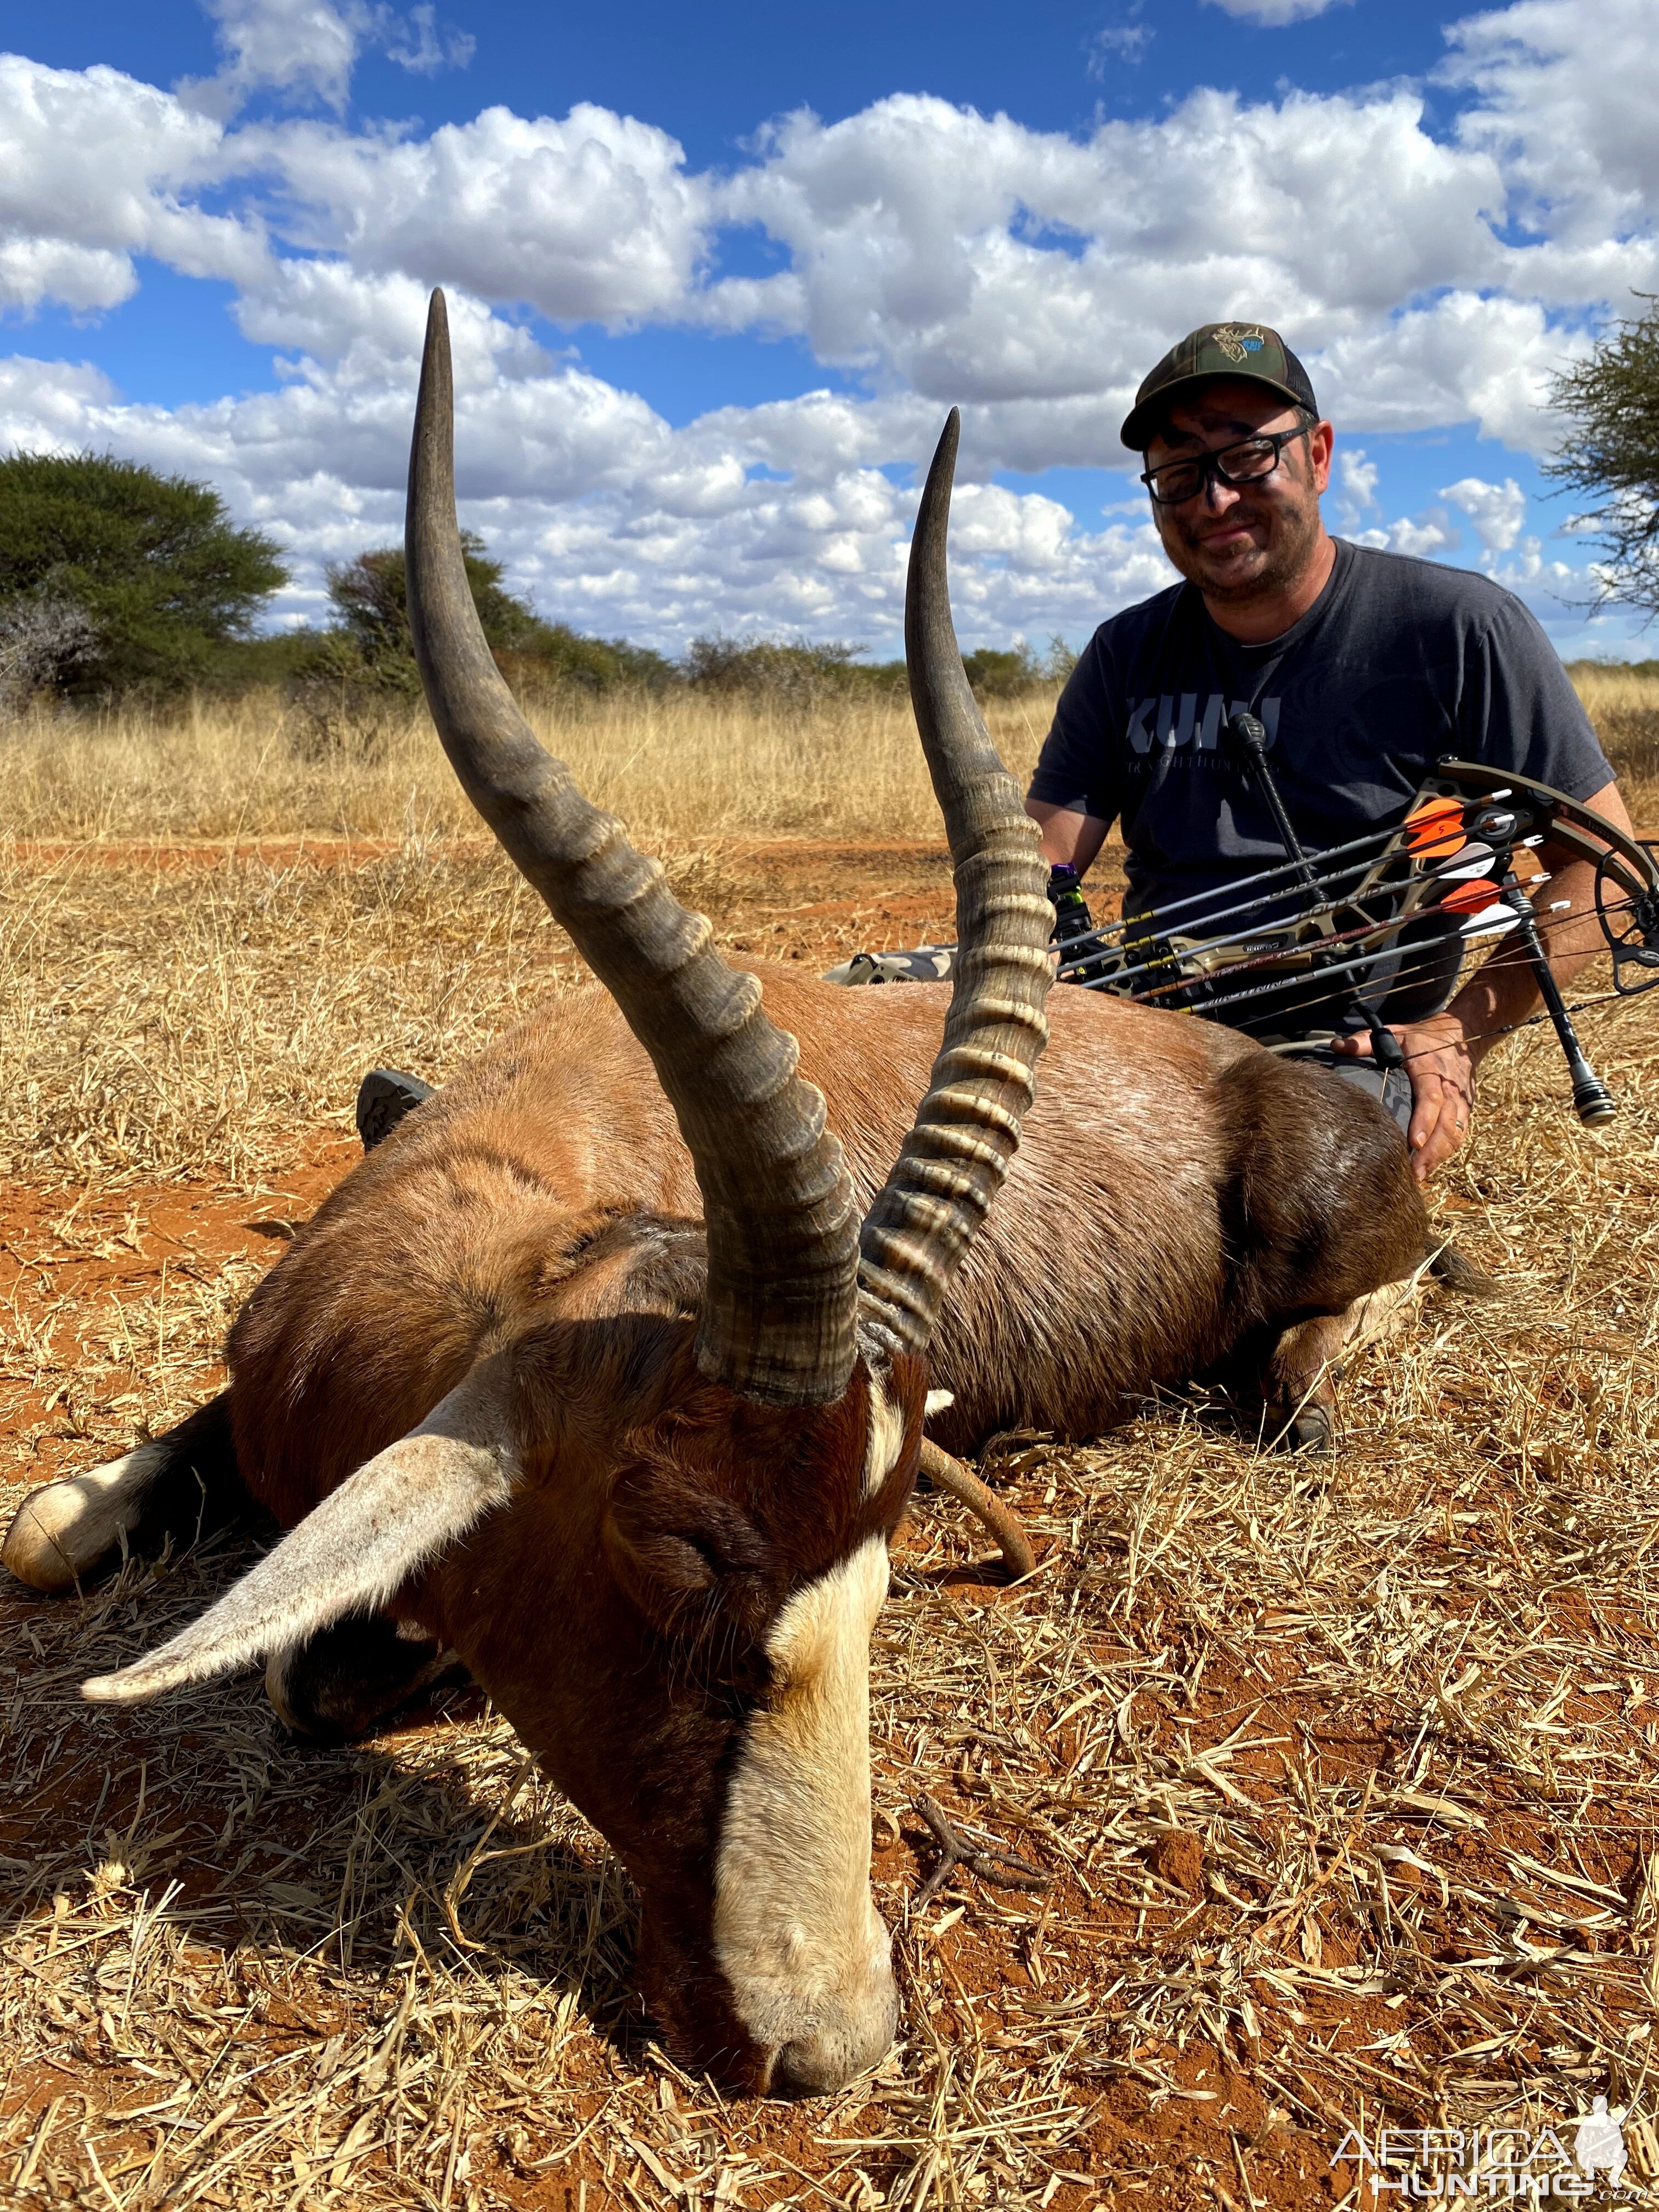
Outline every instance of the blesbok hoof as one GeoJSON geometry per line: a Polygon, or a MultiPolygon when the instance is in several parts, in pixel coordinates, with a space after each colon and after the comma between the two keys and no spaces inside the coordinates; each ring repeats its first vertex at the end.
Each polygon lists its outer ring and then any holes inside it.
{"type": "Polygon", "coordinates": [[[448,1674],[465,1674],[457,1654],[427,1637],[416,1623],[359,1615],[333,1625],[301,1644],[271,1654],[264,1674],[267,1695],[280,1720],[293,1735],[319,1745],[336,1745],[363,1737],[380,1721],[448,1674]]]}
{"type": "Polygon", "coordinates": [[[362,1079],[356,1103],[356,1124],[365,1154],[374,1148],[416,1108],[434,1095],[433,1086],[400,1071],[375,1068],[362,1079]]]}
{"type": "Polygon", "coordinates": [[[15,1514],[0,1553],[0,1561],[13,1576],[30,1588],[48,1595],[63,1595],[103,1565],[137,1525],[155,1474],[166,1455],[158,1443],[142,1446],[80,1476],[45,1485],[27,1494],[15,1514]]]}
{"type": "Polygon", "coordinates": [[[1317,1455],[1329,1455],[1334,1449],[1335,1436],[1334,1421],[1328,1409],[1315,1401],[1300,1407],[1272,1438],[1273,1449],[1287,1452],[1303,1452],[1317,1455]]]}

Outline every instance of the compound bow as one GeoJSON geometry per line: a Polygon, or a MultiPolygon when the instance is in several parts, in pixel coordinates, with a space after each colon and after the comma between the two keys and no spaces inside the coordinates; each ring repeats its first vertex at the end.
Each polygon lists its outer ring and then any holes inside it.
{"type": "MultiPolygon", "coordinates": [[[[1306,1017],[1327,1006],[1369,1023],[1384,1060],[1399,1050],[1370,1002],[1413,981],[1451,981],[1469,945],[1515,932],[1553,1026],[1571,1073],[1575,1110],[1590,1126],[1609,1119],[1615,1103],[1587,1061],[1571,1018],[1585,1006],[1659,988],[1659,846],[1631,836],[1570,795],[1514,773],[1448,757],[1440,761],[1401,822],[1309,858],[1290,840],[1295,857],[1162,908],[1061,935],[1058,945],[1060,981],[1235,1025],[1304,1031],[1273,1048],[1306,1049],[1306,1017]],[[1547,844],[1595,866],[1594,909],[1613,963],[1613,990],[1569,1008],[1549,967],[1542,938],[1556,923],[1535,912],[1532,898],[1549,880],[1532,854],[1547,844]]],[[[948,975],[949,946],[858,957],[832,974],[848,983],[948,975]]]]}

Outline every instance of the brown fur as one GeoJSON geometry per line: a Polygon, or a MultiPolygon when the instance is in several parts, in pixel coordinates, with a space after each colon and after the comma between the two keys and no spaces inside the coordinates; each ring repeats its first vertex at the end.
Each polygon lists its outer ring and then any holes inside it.
{"type": "MultiPolygon", "coordinates": [[[[289,1523],[418,1419],[489,1351],[512,1343],[531,1482],[508,1514],[446,1556],[401,1607],[465,1659],[550,1771],[619,1850],[647,1899],[641,1974],[679,2046],[738,2081],[763,2071],[708,1962],[709,1870],[719,1838],[721,1774],[747,1706],[767,1695],[764,1636],[788,1594],[896,1516],[913,1476],[921,1379],[908,1379],[907,1465],[874,1502],[854,1499],[843,1462],[862,1445],[862,1398],[812,1416],[763,1412],[700,1380],[690,1349],[699,1286],[691,1166],[644,1054],[609,1000],[597,992],[548,1006],[456,1079],[352,1172],[247,1305],[229,1346],[237,1459],[249,1487],[289,1523]]],[[[1178,1382],[1243,1352],[1273,1395],[1318,1387],[1290,1355],[1369,1291],[1409,1273],[1424,1255],[1428,1227],[1397,1129],[1365,1097],[1220,1030],[1067,989],[1050,1000],[1053,1036],[1011,1176],[964,1263],[933,1344],[929,1380],[955,1393],[942,1440],[958,1450],[1011,1424],[1095,1434],[1152,1384],[1178,1382]]],[[[943,986],[849,992],[775,969],[763,975],[769,1012],[799,1038],[803,1072],[821,1087],[864,1203],[884,1180],[923,1090],[944,1020],[943,986]]]]}
{"type": "MultiPolygon", "coordinates": [[[[1398,1130],[1370,1101],[1335,1079],[1283,1063],[1233,1032],[1064,988],[1050,998],[1051,1040],[1012,1174],[958,1275],[930,1352],[931,1380],[956,1401],[934,1429],[945,1449],[966,1451],[1001,1427],[1030,1424],[1072,1437],[1099,1433],[1152,1387],[1182,1382],[1245,1347],[1265,1374],[1280,1334],[1413,1272],[1426,1249],[1429,1229],[1398,1130]]],[[[518,1339],[540,1314],[602,1296],[607,1225],[636,1212],[696,1217],[699,1206],[690,1161],[647,1060],[608,998],[597,992],[550,1004],[460,1074],[351,1173],[251,1300],[230,1340],[237,1462],[251,1490],[289,1524],[373,1453],[414,1425],[485,1352],[518,1339]]],[[[923,1090],[942,1026],[946,986],[844,990],[784,969],[763,970],[769,1011],[799,1039],[803,1072],[820,1086],[865,1202],[885,1177],[923,1090]]]]}

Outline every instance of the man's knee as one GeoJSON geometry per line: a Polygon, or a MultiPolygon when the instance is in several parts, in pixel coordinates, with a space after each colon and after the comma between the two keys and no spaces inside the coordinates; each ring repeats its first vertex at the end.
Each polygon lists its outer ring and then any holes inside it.
{"type": "Polygon", "coordinates": [[[1408,1131],[1413,1106],[1413,1094],[1408,1073],[1402,1068],[1383,1068],[1370,1059],[1353,1058],[1332,1053],[1317,1052],[1297,1055],[1297,1063],[1331,1075],[1354,1086],[1377,1101],[1403,1132],[1408,1131]]]}

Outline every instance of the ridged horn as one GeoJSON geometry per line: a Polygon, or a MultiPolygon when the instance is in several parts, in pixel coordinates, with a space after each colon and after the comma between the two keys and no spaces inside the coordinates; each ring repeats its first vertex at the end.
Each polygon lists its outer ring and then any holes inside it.
{"type": "Polygon", "coordinates": [[[492,659],[466,582],[454,507],[452,368],[444,294],[432,294],[411,453],[406,526],[408,612],[426,699],[445,750],[471,800],[610,992],[652,1061],[691,1155],[705,1211],[708,1284],[696,1345],[701,1370],[747,1397],[774,1404],[828,1403],[845,1389],[855,1355],[857,1224],[854,1197],[821,1093],[797,1077],[797,1043],[762,1012],[759,982],[727,967],[713,948],[710,924],[677,902],[658,864],[634,850],[619,823],[586,799],[568,768],[538,743],[492,659]]]}
{"type": "Polygon", "coordinates": [[[942,1048],[901,1156],[861,1226],[860,1322],[888,1352],[925,1350],[953,1276],[1009,1169],[1033,1093],[1033,1069],[1048,1035],[1044,1007],[1053,974],[1048,950],[1052,920],[1036,829],[991,742],[964,672],[949,605],[945,541],[960,417],[952,409],[936,451],[918,512],[908,568],[905,639],[914,710],[951,848],[957,897],[958,951],[942,1048]]]}

